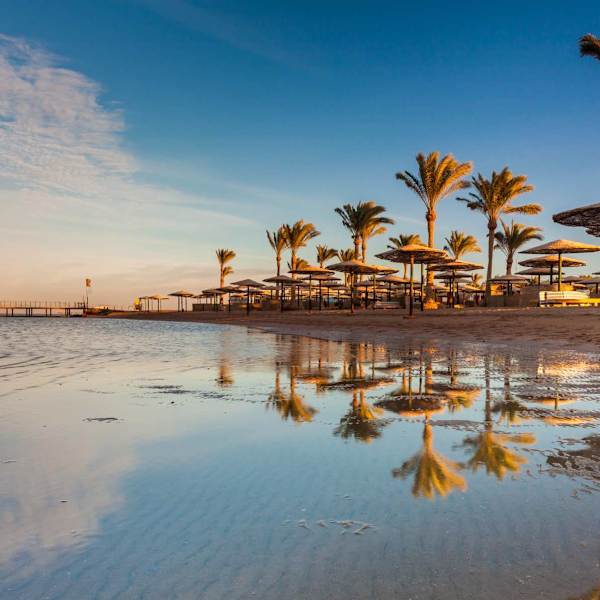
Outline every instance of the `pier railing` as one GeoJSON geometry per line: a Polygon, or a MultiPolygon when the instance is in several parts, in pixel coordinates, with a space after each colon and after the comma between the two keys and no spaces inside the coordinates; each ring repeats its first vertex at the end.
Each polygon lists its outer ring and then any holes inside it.
{"type": "Polygon", "coordinates": [[[0,300],[0,309],[8,308],[11,309],[27,309],[31,308],[36,309],[77,309],[81,310],[86,308],[86,307],[84,302],[55,301],[39,301],[35,300],[33,301],[11,300],[0,300]]]}

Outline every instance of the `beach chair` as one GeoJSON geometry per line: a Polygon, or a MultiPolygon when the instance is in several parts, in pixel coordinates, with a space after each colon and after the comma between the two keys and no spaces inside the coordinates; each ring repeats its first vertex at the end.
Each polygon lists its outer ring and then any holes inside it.
{"type": "Polygon", "coordinates": [[[543,307],[546,306],[597,306],[600,302],[600,298],[591,298],[586,293],[579,291],[541,291],[539,294],[539,305],[543,307]]]}

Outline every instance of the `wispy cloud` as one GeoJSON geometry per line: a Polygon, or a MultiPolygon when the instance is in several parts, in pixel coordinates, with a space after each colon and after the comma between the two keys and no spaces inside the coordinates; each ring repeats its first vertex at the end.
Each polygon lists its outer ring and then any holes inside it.
{"type": "MultiPolygon", "coordinates": [[[[22,254],[22,260],[41,260],[60,265],[66,247],[76,247],[81,260],[91,262],[100,252],[105,262],[120,262],[124,267],[134,252],[136,261],[146,258],[150,262],[158,246],[174,264],[179,264],[185,255],[184,243],[195,237],[200,247],[202,243],[213,244],[218,231],[259,227],[253,219],[234,211],[212,193],[209,197],[167,186],[144,182],[145,175],[142,166],[124,144],[125,120],[121,108],[103,103],[101,86],[81,73],[62,66],[60,59],[41,48],[21,39],[0,35],[0,201],[4,232],[0,245],[15,244],[27,238],[27,251],[22,254]]],[[[17,265],[25,273],[27,266],[17,265]]]]}

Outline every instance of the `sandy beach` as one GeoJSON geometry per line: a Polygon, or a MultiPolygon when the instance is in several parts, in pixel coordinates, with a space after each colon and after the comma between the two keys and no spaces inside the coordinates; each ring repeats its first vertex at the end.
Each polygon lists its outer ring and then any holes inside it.
{"type": "Polygon", "coordinates": [[[395,310],[376,311],[364,310],[351,314],[347,311],[279,312],[255,312],[247,316],[243,313],[209,312],[113,313],[109,318],[118,318],[230,324],[258,328],[273,332],[303,335],[318,338],[356,340],[398,344],[405,336],[434,338],[448,342],[457,341],[487,342],[505,344],[524,344],[528,343],[547,344],[554,348],[574,349],[593,352],[600,348],[600,313],[598,309],[573,307],[569,308],[487,309],[473,309],[430,311],[419,313],[412,319],[407,319],[405,311],[395,310]]]}

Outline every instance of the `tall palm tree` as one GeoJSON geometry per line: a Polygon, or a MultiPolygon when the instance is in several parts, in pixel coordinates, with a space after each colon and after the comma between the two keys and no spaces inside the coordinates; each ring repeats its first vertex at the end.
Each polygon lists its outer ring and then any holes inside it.
{"type": "Polygon", "coordinates": [[[338,254],[337,250],[331,248],[326,245],[316,245],[316,255],[317,261],[320,267],[324,267],[324,263],[337,256],[338,254]]]}
{"type": "Polygon", "coordinates": [[[586,34],[579,39],[580,56],[590,56],[600,61],[600,40],[595,36],[591,34],[586,34]]]}
{"type": "MultiPolygon", "coordinates": [[[[470,183],[464,179],[472,171],[472,162],[459,163],[450,153],[441,159],[438,151],[430,153],[427,157],[420,153],[416,157],[419,170],[418,176],[414,175],[408,171],[396,172],[396,179],[401,181],[419,197],[426,207],[426,218],[428,230],[428,246],[434,247],[435,225],[437,214],[437,205],[444,198],[470,186],[470,183]]],[[[428,271],[427,283],[429,297],[433,288],[433,281],[434,275],[433,271],[428,271]]]]}
{"type": "Polygon", "coordinates": [[[355,250],[355,258],[362,258],[365,262],[368,242],[370,238],[383,233],[386,231],[384,224],[394,224],[393,219],[382,216],[386,209],[382,206],[373,201],[360,202],[355,206],[350,204],[346,204],[341,207],[336,208],[335,212],[341,216],[343,225],[351,231],[355,250]]]}
{"type": "Polygon", "coordinates": [[[386,232],[385,224],[393,224],[396,222],[391,218],[382,216],[386,209],[382,206],[373,201],[369,201],[364,203],[362,202],[357,205],[357,211],[359,215],[360,228],[359,230],[361,243],[362,261],[366,263],[367,255],[367,247],[369,239],[377,235],[380,235],[386,232]]]}
{"type": "Polygon", "coordinates": [[[472,178],[472,183],[477,192],[469,192],[469,198],[458,198],[458,200],[466,203],[468,208],[481,213],[487,218],[488,236],[488,247],[487,286],[488,291],[493,272],[493,258],[495,235],[499,219],[502,214],[517,213],[531,215],[537,214],[543,209],[537,204],[530,204],[519,206],[513,206],[511,202],[521,195],[532,191],[534,187],[527,183],[527,175],[513,175],[507,166],[499,172],[493,171],[491,176],[488,180],[480,174],[472,178]]]}
{"type": "MultiPolygon", "coordinates": [[[[423,244],[419,234],[401,234],[397,237],[388,237],[390,244],[387,245],[387,248],[392,250],[397,249],[409,244],[423,244]]],[[[406,278],[408,266],[405,262],[403,265],[403,277],[406,278]]]]}
{"type": "Polygon", "coordinates": [[[305,223],[304,220],[299,220],[292,225],[286,224],[282,226],[287,246],[291,252],[291,262],[292,270],[296,268],[297,258],[297,253],[300,248],[305,247],[308,241],[309,241],[321,234],[312,223],[305,223]]]}
{"type": "Polygon", "coordinates": [[[284,227],[282,224],[276,231],[272,232],[267,231],[266,233],[270,245],[274,251],[276,256],[276,264],[277,276],[280,276],[280,271],[282,256],[283,251],[286,249],[287,245],[286,235],[285,234],[284,227]]]}
{"type": "Polygon", "coordinates": [[[356,207],[351,204],[346,204],[341,207],[335,208],[335,212],[342,218],[342,223],[350,232],[352,236],[354,247],[354,254],[353,258],[359,259],[360,255],[360,233],[361,223],[359,214],[356,207]]]}
{"type": "Polygon", "coordinates": [[[219,287],[225,287],[225,278],[230,275],[234,272],[232,267],[228,265],[236,256],[235,250],[227,249],[217,249],[216,252],[217,259],[219,266],[219,287]]]}
{"type": "Polygon", "coordinates": [[[470,253],[481,252],[481,249],[475,237],[471,235],[468,235],[461,231],[452,230],[449,238],[445,238],[446,245],[444,246],[444,250],[451,253],[455,260],[460,260],[463,255],[470,253]]]}
{"type": "Polygon", "coordinates": [[[529,226],[511,221],[511,225],[507,225],[504,221],[500,220],[503,231],[495,232],[495,239],[496,241],[495,248],[501,250],[506,256],[506,274],[512,274],[512,268],[515,254],[519,249],[530,241],[535,240],[543,240],[540,227],[529,226]]]}
{"type": "Polygon", "coordinates": [[[471,276],[469,283],[472,286],[476,288],[482,289],[484,287],[482,282],[482,278],[481,274],[477,273],[472,273],[471,276]]]}

